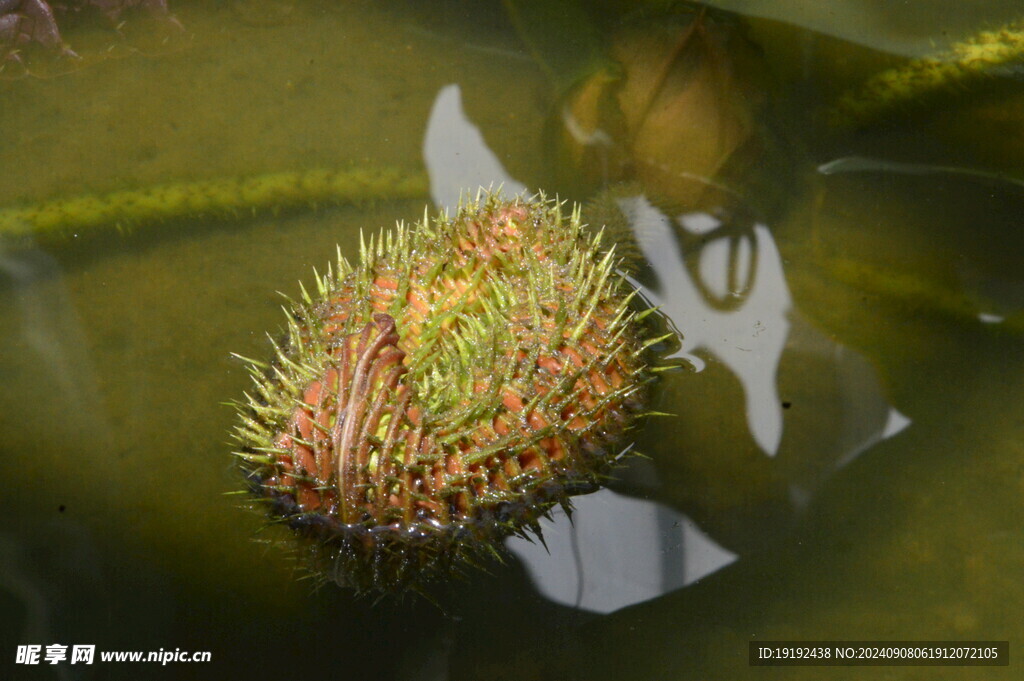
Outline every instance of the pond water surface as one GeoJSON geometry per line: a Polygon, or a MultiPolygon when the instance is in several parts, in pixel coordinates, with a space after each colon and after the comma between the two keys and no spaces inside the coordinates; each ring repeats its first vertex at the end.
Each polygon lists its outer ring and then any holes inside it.
{"type": "MultiPolygon", "coordinates": [[[[804,3],[722,2],[741,16],[679,8],[629,12],[614,1],[559,10],[542,31],[543,3],[335,3],[318,0],[204,3],[170,2],[185,31],[156,46],[79,25],[64,37],[91,41],[84,66],[59,75],[0,80],[0,207],[177,182],[296,170],[386,168],[430,181],[420,196],[244,212],[231,218],[190,216],[16,238],[0,233],[0,455],[4,464],[0,550],[0,652],[3,678],[761,679],[767,670],[747,666],[747,642],[765,640],[1010,640],[1011,661],[1024,637],[1024,93],[1022,60],[852,127],[835,128],[826,113],[842,92],[910,56],[1015,18],[1016,2],[938,3],[937,11],[870,1],[836,2],[833,16],[800,10],[804,3]],[[362,231],[420,218],[425,203],[451,207],[462,189],[503,184],[583,203],[636,260],[630,277],[683,335],[652,399],[661,416],[637,429],[634,456],[605,491],[579,499],[574,525],[557,515],[547,528],[548,547],[512,541],[507,563],[438,588],[437,601],[358,598],[331,583],[315,588],[274,544],[287,538],[226,494],[240,486],[228,434],[250,377],[231,353],[264,358],[284,322],[279,291],[292,296],[341,250],[353,257],[362,231]],[[17,645],[95,644],[97,651],[210,650],[210,663],[14,665],[17,645]],[[104,40],[118,45],[117,58],[97,58],[104,40]]],[[[1019,678],[1011,667],[784,668],[776,678],[1019,678]]]]}

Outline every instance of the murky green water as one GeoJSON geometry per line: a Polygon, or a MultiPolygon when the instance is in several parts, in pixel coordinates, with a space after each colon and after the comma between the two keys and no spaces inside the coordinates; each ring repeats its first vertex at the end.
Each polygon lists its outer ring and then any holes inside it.
{"type": "MultiPolygon", "coordinates": [[[[0,454],[5,465],[0,542],[0,642],[5,678],[109,678],[736,679],[768,674],[747,665],[748,640],[1010,640],[1012,661],[1024,636],[1024,541],[1021,495],[1024,490],[1024,221],[1024,102],[1020,61],[983,81],[855,132],[830,130],[821,114],[842,90],[899,61],[865,45],[917,55],[923,37],[906,28],[914,12],[866,2],[834,3],[844,20],[795,15],[787,22],[704,17],[709,36],[744,35],[669,59],[691,17],[615,19],[611,2],[589,30],[566,28],[566,44],[585,47],[588,35],[638,82],[668,73],[646,110],[644,91],[619,104],[647,114],[627,123],[619,148],[553,149],[568,114],[583,122],[592,110],[580,94],[557,99],[558,59],[538,41],[530,52],[502,7],[270,1],[171,4],[188,33],[168,47],[95,63],[59,78],[0,81],[0,205],[166,182],[319,167],[395,166],[407,172],[513,182],[592,202],[608,179],[641,179],[608,199],[644,261],[636,279],[685,335],[680,354],[702,370],[671,373],[660,384],[655,408],[676,414],[647,423],[636,443],[648,456],[622,470],[611,494],[581,501],[576,528],[552,527],[551,556],[521,547],[507,565],[442,589],[443,611],[425,601],[374,603],[297,580],[284,552],[253,540],[262,522],[223,493],[239,484],[230,457],[231,401],[250,385],[243,366],[228,353],[262,357],[283,321],[278,292],[298,293],[296,281],[358,243],[358,231],[418,217],[429,197],[253,215],[235,220],[187,219],[0,247],[0,454]],[[95,644],[98,650],[209,650],[211,664],[14,666],[18,644],[95,644]],[[443,93],[455,93],[463,140],[477,127],[493,165],[434,153],[443,93]],[[506,175],[485,177],[479,168],[501,166],[506,175]],[[1000,173],[984,177],[935,167],[1000,173]]],[[[778,678],[1017,678],[1016,663],[1007,668],[791,668],[774,670],[778,678]]],[[[1012,18],[1009,0],[952,12],[927,34],[937,42],[1012,18]]]]}

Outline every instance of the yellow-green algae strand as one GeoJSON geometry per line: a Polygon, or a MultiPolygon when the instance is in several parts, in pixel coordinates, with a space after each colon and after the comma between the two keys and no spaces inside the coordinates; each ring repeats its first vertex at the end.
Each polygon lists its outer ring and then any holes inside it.
{"type": "Polygon", "coordinates": [[[428,193],[428,180],[422,173],[408,173],[392,168],[342,170],[323,169],[277,172],[254,176],[165,183],[144,188],[123,190],[102,194],[76,196],[29,205],[0,208],[0,235],[18,238],[62,235],[106,226],[129,227],[185,217],[234,217],[259,211],[325,203],[343,203],[374,200],[420,198],[428,193]]]}
{"type": "Polygon", "coordinates": [[[837,127],[856,127],[870,123],[896,108],[945,89],[952,89],[970,80],[990,73],[997,67],[1024,60],[1024,19],[989,31],[982,31],[950,46],[947,51],[912,60],[901,66],[883,71],[871,77],[859,87],[844,94],[830,112],[830,122],[837,127]]]}

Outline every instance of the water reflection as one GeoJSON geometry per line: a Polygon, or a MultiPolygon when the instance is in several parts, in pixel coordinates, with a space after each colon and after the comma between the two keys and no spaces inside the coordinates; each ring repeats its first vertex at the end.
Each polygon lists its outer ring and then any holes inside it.
{"type": "MultiPolygon", "coordinates": [[[[607,490],[575,499],[575,523],[559,511],[542,524],[545,543],[534,543],[515,538],[508,541],[509,548],[522,559],[539,590],[554,602],[604,614],[682,587],[732,561],[735,557],[711,541],[686,517],[661,504],[626,497],[607,490]],[[605,531],[610,525],[618,529],[613,535],[605,531]],[[650,560],[660,553],[662,560],[650,560]]],[[[499,182],[507,193],[523,193],[525,186],[510,176],[462,109],[460,87],[454,84],[442,87],[435,100],[425,134],[424,155],[431,182],[431,194],[436,205],[453,211],[466,189],[499,182]]]]}
{"type": "MultiPolygon", "coordinates": [[[[748,432],[764,456],[774,458],[785,451],[781,466],[790,505],[796,513],[807,505],[825,479],[876,443],[899,432],[911,422],[888,403],[873,369],[863,357],[818,333],[793,310],[780,253],[768,226],[737,216],[728,220],[702,211],[667,217],[642,194],[617,198],[617,205],[635,238],[653,279],[632,281],[682,333],[678,356],[703,370],[707,355],[722,363],[743,387],[748,432]],[[779,368],[786,356],[791,362],[810,363],[836,381],[830,387],[841,404],[838,409],[819,413],[826,425],[801,415],[790,419],[792,447],[783,446],[787,404],[779,396],[779,368]]],[[[604,490],[573,500],[577,511],[572,520],[559,512],[543,523],[544,544],[513,538],[507,545],[523,562],[539,591],[556,603],[603,614],[687,586],[732,563],[738,556],[704,532],[690,516],[668,505],[604,490]]],[[[462,109],[459,85],[449,85],[439,90],[429,119],[423,147],[435,203],[452,210],[465,188],[501,182],[507,191],[522,192],[526,186],[510,176],[462,109]]],[[[646,486],[654,493],[658,487],[657,472],[646,486]]],[[[655,469],[659,466],[659,452],[653,452],[655,469]]],[[[663,456],[677,456],[666,447],[663,456]]]]}
{"type": "Polygon", "coordinates": [[[782,436],[782,408],[776,387],[778,367],[788,337],[791,300],[784,277],[780,255],[766,226],[757,224],[737,238],[729,226],[711,214],[699,213],[680,215],[675,222],[690,234],[704,236],[696,272],[687,266],[684,250],[669,218],[656,209],[644,196],[635,196],[617,201],[658,281],[655,289],[637,282],[646,297],[669,317],[682,332],[682,348],[678,356],[687,358],[700,370],[704,363],[694,352],[703,348],[718,357],[739,379],[745,391],[747,419],[754,439],[768,456],[775,456],[782,436]]]}
{"type": "Polygon", "coordinates": [[[429,118],[423,146],[423,154],[430,180],[430,193],[435,206],[453,213],[464,193],[481,186],[488,187],[500,184],[509,196],[526,192],[526,186],[513,179],[487,145],[479,129],[469,119],[463,110],[460,85],[451,83],[442,88],[436,96],[429,118]]]}
{"type": "MultiPolygon", "coordinates": [[[[259,523],[219,497],[236,482],[226,471],[231,410],[215,407],[247,386],[227,351],[263,352],[262,331],[280,323],[274,288],[289,290],[340,241],[344,250],[358,242],[357,230],[421,213],[423,206],[385,204],[249,223],[238,232],[198,229],[141,249],[124,248],[63,268],[69,257],[1,255],[5,454],[12,465],[6,491],[8,525],[0,537],[0,602],[7,608],[4,622],[32,643],[87,641],[97,631],[112,649],[186,646],[213,649],[216,667],[171,671],[199,677],[340,673],[377,678],[744,678],[747,637],[880,636],[1012,638],[1020,631],[1021,500],[1021,337],[1009,327],[1021,308],[1019,190],[946,173],[911,176],[892,168],[814,178],[828,191],[784,196],[785,216],[733,224],[717,213],[661,213],[663,267],[636,275],[687,334],[687,351],[705,370],[666,376],[661,408],[678,416],[651,422],[641,447],[652,459],[635,459],[608,491],[577,499],[576,527],[558,521],[547,528],[548,546],[513,543],[522,558],[472,580],[445,585],[460,603],[442,613],[428,603],[370,604],[332,587],[314,591],[249,541],[259,523]],[[763,315],[784,338],[762,352],[778,364],[767,387],[745,384],[732,368],[704,316],[736,324],[768,282],[779,287],[763,315]],[[88,505],[80,525],[50,532],[47,519],[68,489],[88,505]],[[782,404],[775,438],[750,417],[750,395],[760,390],[782,404]],[[941,284],[998,304],[967,304],[936,315],[931,294],[941,284]],[[91,403],[110,420],[117,449],[79,441],[97,414],[84,414],[91,403]],[[910,295],[886,284],[863,274],[916,275],[910,295]],[[601,618],[581,609],[605,612],[648,597],[654,601],[601,618]],[[823,255],[859,264],[860,270],[833,269],[823,255]],[[99,554],[81,541],[84,526],[101,543],[99,554]],[[92,362],[100,382],[99,401],[92,398],[92,362]],[[788,537],[785,512],[803,522],[788,537]],[[683,309],[684,299],[703,300],[706,308],[683,309]],[[91,576],[97,560],[108,588],[91,576]]],[[[202,168],[210,176],[350,157],[404,160],[422,150],[433,167],[438,203],[451,206],[467,186],[513,181],[500,166],[520,137],[517,178],[538,187],[536,85],[521,62],[505,71],[457,49],[463,37],[492,44],[491,34],[432,7],[451,37],[450,58],[348,4],[308,26],[237,34],[186,59],[112,62],[59,82],[23,82],[5,110],[7,165],[22,167],[4,200],[39,197],[87,177],[100,189],[137,174],[140,184],[202,168]],[[441,161],[442,144],[421,146],[450,122],[452,142],[484,135],[473,148],[441,161]],[[482,150],[490,154],[480,175],[442,178],[482,150]],[[436,108],[425,140],[419,133],[432,99],[436,108]],[[403,67],[390,87],[379,73],[403,67]]],[[[955,142],[918,129],[858,137],[839,150],[800,120],[792,124],[817,161],[850,154],[971,167],[970,150],[943,156],[955,142]]],[[[812,46],[819,36],[790,31],[784,37],[807,50],[787,73],[831,79],[840,68],[812,46]]],[[[971,131],[1008,154],[1018,154],[989,119],[966,119],[971,131]]],[[[649,197],[639,193],[621,204],[643,214],[649,197]]],[[[776,87],[771,99],[785,103],[793,93],[776,87]]],[[[749,325],[729,332],[745,340],[756,331],[749,325]]],[[[777,43],[764,50],[778,64],[777,43]]],[[[136,668],[103,671],[130,677],[136,668]]]]}
{"type": "Polygon", "coordinates": [[[544,544],[515,539],[509,540],[508,546],[524,563],[539,591],[554,602],[592,612],[609,613],[632,604],[648,600],[691,584],[733,562],[737,557],[710,538],[688,517],[662,504],[630,497],[605,489],[573,500],[574,512],[571,520],[558,508],[551,519],[543,522],[544,544]]]}

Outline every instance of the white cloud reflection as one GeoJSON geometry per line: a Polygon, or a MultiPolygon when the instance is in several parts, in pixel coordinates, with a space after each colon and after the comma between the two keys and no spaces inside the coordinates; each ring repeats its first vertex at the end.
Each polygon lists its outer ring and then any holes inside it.
{"type": "MultiPolygon", "coordinates": [[[[791,298],[786,284],[780,255],[768,229],[759,223],[746,236],[708,240],[701,250],[697,274],[690,273],[684,262],[685,253],[670,219],[659,211],[643,195],[618,199],[618,205],[633,230],[645,258],[658,277],[658,290],[640,286],[645,296],[683,331],[681,355],[701,370],[703,362],[694,352],[703,348],[718,357],[739,379],[744,389],[749,427],[756,442],[768,456],[776,455],[782,436],[782,409],[777,390],[777,371],[789,332],[788,314],[791,307],[791,298]],[[702,288],[717,294],[719,300],[734,296],[734,305],[712,305],[702,288]]],[[[679,224],[693,234],[711,236],[722,226],[721,221],[707,213],[680,215],[679,224]]]]}
{"type": "Polygon", "coordinates": [[[494,154],[487,146],[480,131],[467,117],[462,107],[460,86],[455,83],[442,88],[436,96],[430,116],[424,143],[424,158],[430,180],[430,191],[435,206],[446,209],[453,214],[464,192],[475,192],[477,187],[501,186],[507,195],[516,195],[526,192],[526,186],[511,177],[494,154]]]}

